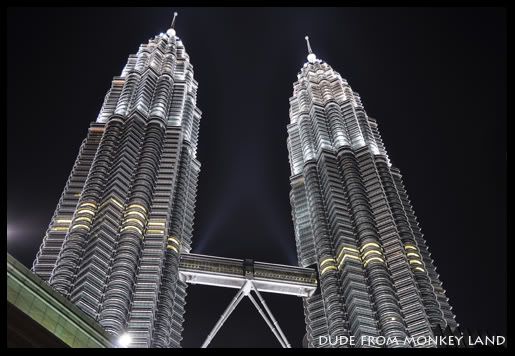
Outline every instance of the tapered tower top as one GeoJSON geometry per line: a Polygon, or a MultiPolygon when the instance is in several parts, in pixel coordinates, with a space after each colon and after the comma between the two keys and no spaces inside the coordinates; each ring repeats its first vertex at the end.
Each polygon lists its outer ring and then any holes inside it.
{"type": "Polygon", "coordinates": [[[171,37],[175,36],[176,34],[176,32],[174,28],[175,24],[175,21],[178,14],[177,12],[174,12],[174,14],[170,28],[167,32],[167,34],[171,37]]]}
{"type": "Polygon", "coordinates": [[[313,52],[310,45],[309,38],[308,36],[305,36],[305,38],[307,45],[308,50],[308,54],[307,58],[308,62],[313,63],[317,60],[317,58],[315,54],[313,52]]]}

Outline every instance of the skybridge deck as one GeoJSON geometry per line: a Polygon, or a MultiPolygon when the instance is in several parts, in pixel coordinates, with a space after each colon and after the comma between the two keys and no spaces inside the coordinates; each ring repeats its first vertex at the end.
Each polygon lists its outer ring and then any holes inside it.
{"type": "Polygon", "coordinates": [[[314,294],[317,287],[316,271],[313,269],[277,264],[258,262],[246,259],[245,260],[210,256],[195,254],[182,254],[180,259],[179,270],[181,279],[186,282],[192,284],[198,284],[241,289],[248,280],[252,280],[253,285],[258,291],[291,295],[302,297],[308,297],[314,294]]]}

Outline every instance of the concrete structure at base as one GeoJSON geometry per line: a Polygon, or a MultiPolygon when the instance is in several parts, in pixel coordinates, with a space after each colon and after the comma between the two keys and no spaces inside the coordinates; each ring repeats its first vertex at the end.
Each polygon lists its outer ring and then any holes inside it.
{"type": "Polygon", "coordinates": [[[54,290],[46,283],[9,254],[7,254],[7,305],[8,347],[47,347],[110,348],[116,346],[110,336],[93,320],[59,293],[54,290]]]}

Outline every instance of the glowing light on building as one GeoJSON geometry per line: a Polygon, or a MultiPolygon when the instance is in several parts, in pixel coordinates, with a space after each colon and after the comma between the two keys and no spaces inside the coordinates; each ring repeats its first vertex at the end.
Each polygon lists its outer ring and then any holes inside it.
{"type": "Polygon", "coordinates": [[[123,333],[119,338],[118,342],[121,348],[126,348],[130,346],[132,342],[132,337],[127,333],[123,333]]]}

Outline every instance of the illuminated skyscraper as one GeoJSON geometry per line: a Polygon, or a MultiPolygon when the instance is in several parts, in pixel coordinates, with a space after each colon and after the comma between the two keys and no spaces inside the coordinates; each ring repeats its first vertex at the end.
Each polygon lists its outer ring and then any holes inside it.
{"type": "Polygon", "coordinates": [[[455,319],[405,190],[399,170],[391,164],[379,133],[376,120],[366,114],[359,96],[339,74],[313,54],[307,36],[309,55],[294,84],[294,92],[290,100],[290,121],[287,140],[291,170],[291,201],[299,264],[303,267],[317,266],[321,290],[304,301],[308,346],[317,347],[321,336],[335,338],[341,336],[354,336],[358,345],[369,336],[397,337],[399,341],[407,337],[430,336],[435,325],[456,327],[455,319]]]}
{"type": "Polygon", "coordinates": [[[91,124],[34,263],[33,271],[103,326],[109,333],[128,334],[131,346],[152,347],[178,347],[181,339],[186,289],[186,284],[178,279],[179,253],[190,251],[197,180],[201,165],[196,158],[196,151],[201,113],[196,104],[197,83],[193,77],[193,69],[183,44],[174,29],[175,15],[171,28],[140,46],[138,53],[130,56],[120,76],[114,78],[96,122],[91,124]]]}

